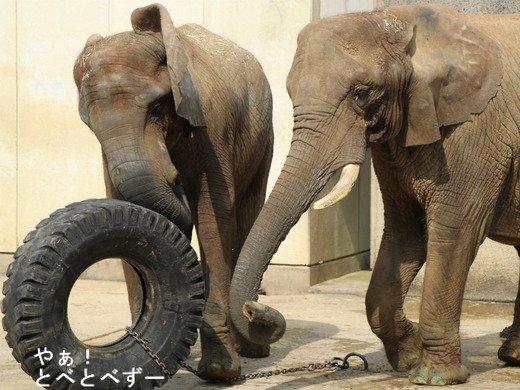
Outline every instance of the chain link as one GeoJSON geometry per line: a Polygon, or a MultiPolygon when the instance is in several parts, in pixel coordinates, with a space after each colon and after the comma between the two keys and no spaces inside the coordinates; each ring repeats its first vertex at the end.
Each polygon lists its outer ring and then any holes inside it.
{"type": "MultiPolygon", "coordinates": [[[[268,377],[306,371],[312,372],[313,371],[328,369],[349,369],[349,364],[348,359],[353,356],[356,356],[362,359],[364,363],[364,369],[368,371],[368,363],[365,357],[358,353],[350,353],[343,358],[336,357],[332,360],[339,360],[337,361],[325,361],[324,363],[314,363],[298,367],[286,369],[281,369],[249,374],[243,374],[235,377],[223,379],[224,382],[233,382],[244,381],[250,379],[266,378],[268,377]],[[343,361],[341,365],[338,361],[343,361]]],[[[154,352],[150,348],[142,338],[134,331],[128,327],[125,329],[152,358],[170,380],[173,376],[166,366],[154,352]]],[[[189,372],[204,380],[209,379],[206,378],[195,369],[183,361],[179,361],[179,365],[189,372]]]]}
{"type": "Polygon", "coordinates": [[[151,349],[145,342],[138,334],[138,333],[134,331],[130,328],[126,326],[126,330],[137,342],[148,354],[156,363],[167,377],[169,379],[173,378],[173,377],[172,373],[168,370],[166,366],[160,359],[151,349]]]}
{"type": "MultiPolygon", "coordinates": [[[[280,369],[262,372],[247,374],[243,374],[235,377],[223,379],[222,381],[227,382],[235,382],[268,377],[287,374],[304,371],[312,371],[326,369],[333,369],[341,366],[336,362],[325,361],[325,364],[315,363],[299,367],[286,369],[280,369]]],[[[184,362],[181,362],[180,365],[188,371],[192,373],[202,379],[207,379],[191,367],[184,362]]]]}

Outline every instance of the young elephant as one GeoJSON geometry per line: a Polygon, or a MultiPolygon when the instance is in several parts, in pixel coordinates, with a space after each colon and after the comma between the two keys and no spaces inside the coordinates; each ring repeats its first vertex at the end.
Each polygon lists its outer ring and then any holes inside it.
{"type": "MultiPolygon", "coordinates": [[[[268,356],[269,348],[254,345],[233,335],[228,306],[229,288],[235,263],[244,241],[264,201],[273,145],[272,102],[269,85],[260,65],[250,53],[195,24],[175,28],[166,10],[160,4],[134,10],[131,18],[133,31],[106,37],[92,36],[75,64],[74,75],[79,93],[79,110],[82,120],[89,126],[101,143],[104,159],[106,189],[109,197],[127,200],[161,213],[173,222],[189,236],[194,223],[197,230],[205,276],[207,301],[201,333],[202,357],[199,367],[200,373],[208,378],[234,377],[240,373],[240,361],[236,350],[248,357],[268,356]]],[[[140,289],[139,282],[132,278],[126,264],[125,272],[129,289],[133,317],[139,315],[141,308],[139,300],[140,289]]]]}
{"type": "MultiPolygon", "coordinates": [[[[258,342],[270,342],[256,333],[241,312],[244,302],[249,311],[264,309],[259,303],[251,309],[262,274],[276,249],[334,172],[342,169],[342,177],[330,194],[316,203],[317,209],[331,205],[347,194],[355,181],[367,147],[371,147],[374,166],[381,188],[385,210],[385,230],[366,300],[368,320],[373,330],[383,342],[389,361],[396,370],[409,370],[409,378],[413,383],[442,385],[466,382],[469,373],[461,361],[459,326],[464,285],[478,248],[486,236],[506,244],[520,246],[520,42],[520,15],[463,15],[443,7],[404,6],[381,9],[371,13],[347,14],[312,22],[299,34],[297,51],[287,81],[288,90],[294,105],[294,131],[291,148],[284,167],[243,248],[233,277],[230,300],[232,321],[243,335],[258,342]],[[411,282],[424,263],[426,267],[419,324],[409,322],[403,311],[403,302],[411,282]]],[[[520,294],[515,305],[514,322],[499,353],[500,360],[520,364],[520,294]]]]}

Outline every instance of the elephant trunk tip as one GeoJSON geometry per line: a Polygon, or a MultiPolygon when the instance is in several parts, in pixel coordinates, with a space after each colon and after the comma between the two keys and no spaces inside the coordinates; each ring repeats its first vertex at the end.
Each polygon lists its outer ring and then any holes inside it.
{"type": "Polygon", "coordinates": [[[286,321],[282,314],[276,310],[270,307],[255,301],[246,301],[242,308],[242,314],[249,322],[249,335],[255,335],[250,340],[256,343],[263,345],[269,345],[279,340],[284,335],[286,327],[286,321]]]}

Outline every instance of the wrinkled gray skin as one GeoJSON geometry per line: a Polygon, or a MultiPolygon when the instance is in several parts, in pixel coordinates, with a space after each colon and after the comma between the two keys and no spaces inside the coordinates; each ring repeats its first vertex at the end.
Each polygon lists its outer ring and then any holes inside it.
{"type": "MultiPolygon", "coordinates": [[[[384,344],[388,359],[396,370],[408,371],[410,380],[419,384],[445,385],[465,382],[469,373],[461,362],[459,327],[463,291],[469,269],[479,246],[486,236],[506,244],[520,246],[520,93],[520,42],[517,38],[520,30],[520,14],[503,16],[463,15],[442,7],[403,6],[379,10],[371,13],[342,15],[313,22],[301,32],[293,64],[287,80],[287,87],[294,106],[294,131],[291,148],[284,167],[241,252],[231,286],[231,314],[233,322],[244,336],[259,343],[273,341],[258,333],[242,313],[244,301],[254,300],[264,271],[279,245],[334,172],[345,167],[345,188],[336,188],[317,205],[324,207],[346,195],[365,156],[366,148],[371,146],[374,166],[380,185],[385,207],[385,230],[366,300],[367,315],[371,328],[384,344]],[[404,316],[403,302],[411,282],[424,264],[426,268],[419,324],[413,323],[404,316]]],[[[516,300],[514,321],[499,352],[500,359],[515,364],[520,364],[520,297],[516,300]]]]}
{"type": "MultiPolygon", "coordinates": [[[[269,85],[259,64],[250,53],[196,25],[190,24],[176,29],[163,6],[153,5],[135,10],[132,16],[133,31],[104,38],[92,36],[76,62],[74,74],[80,96],[79,109],[81,117],[99,139],[103,150],[107,195],[139,204],[163,214],[190,236],[193,223],[197,231],[205,276],[207,301],[201,333],[202,353],[199,371],[209,379],[231,377],[240,374],[240,362],[237,350],[244,356],[259,357],[269,354],[269,347],[254,345],[235,335],[229,319],[228,298],[233,269],[241,247],[264,201],[267,178],[272,155],[273,138],[272,125],[272,103],[269,85]]],[[[139,316],[141,309],[140,283],[124,263],[133,316],[139,316]]]]}

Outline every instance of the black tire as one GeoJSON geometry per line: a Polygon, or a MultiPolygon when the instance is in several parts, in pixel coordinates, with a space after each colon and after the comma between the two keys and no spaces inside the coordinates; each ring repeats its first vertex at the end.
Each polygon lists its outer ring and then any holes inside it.
{"type": "Polygon", "coordinates": [[[23,368],[35,381],[43,375],[49,375],[40,383],[48,383],[51,389],[71,389],[82,388],[80,382],[84,377],[85,369],[96,376],[86,381],[99,389],[113,389],[128,388],[127,377],[122,373],[141,368],[143,374],[136,375],[133,389],[151,389],[161,386],[168,380],[160,367],[129,334],[110,344],[102,346],[87,346],[74,335],[67,318],[67,304],[70,291],[80,274],[95,262],[112,257],[125,258],[135,269],[141,280],[144,294],[143,309],[133,328],[173,374],[179,369],[179,361],[185,360],[197,338],[197,332],[201,324],[204,305],[204,285],[201,267],[188,240],[175,225],[159,214],[131,203],[110,199],[92,199],[70,205],[53,213],[29,233],[15,255],[15,260],[9,267],[3,289],[2,311],[4,315],[2,322],[8,344],[13,350],[13,355],[23,368]],[[36,355],[39,349],[51,351],[55,357],[43,366],[36,355]],[[73,367],[59,366],[61,351],[69,352],[74,362],[73,367]],[[58,382],[56,378],[71,369],[73,383],[63,377],[58,382]],[[114,375],[120,382],[107,378],[100,380],[107,373],[114,375]],[[145,379],[145,376],[163,377],[165,379],[145,379]],[[88,347],[90,354],[88,362],[85,355],[88,347]]]}

